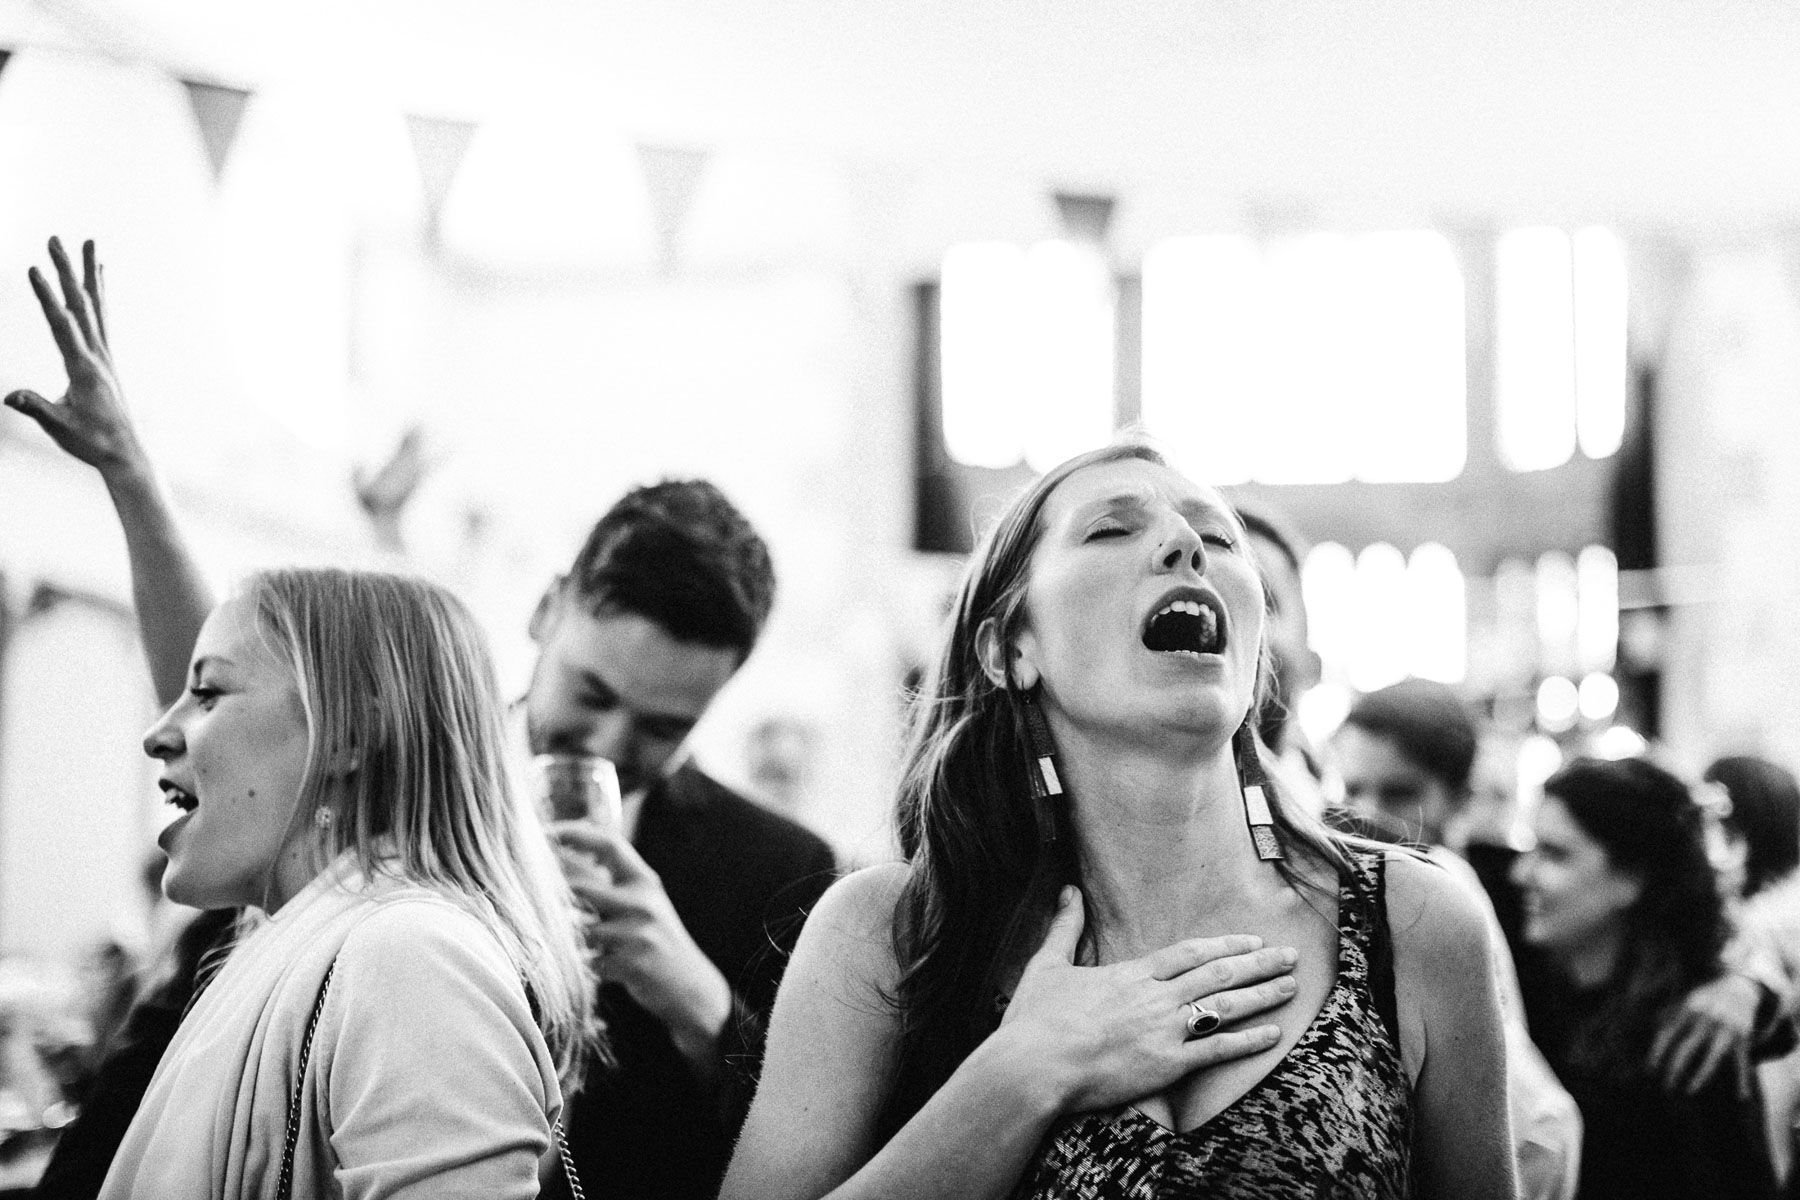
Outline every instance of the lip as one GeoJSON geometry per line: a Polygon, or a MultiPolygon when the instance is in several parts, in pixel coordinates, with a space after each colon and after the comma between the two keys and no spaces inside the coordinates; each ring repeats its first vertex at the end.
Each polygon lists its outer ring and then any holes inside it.
{"type": "MultiPolygon", "coordinates": [[[[1207,586],[1183,585],[1169,589],[1153,602],[1139,622],[1139,641],[1141,646],[1155,616],[1171,603],[1181,600],[1193,601],[1211,609],[1217,622],[1222,647],[1229,649],[1233,630],[1224,604],[1218,593],[1207,586]]],[[[1202,658],[1221,657],[1219,651],[1198,655],[1202,658]]],[[[1163,654],[1167,652],[1148,651],[1152,653],[1163,654]]]]}

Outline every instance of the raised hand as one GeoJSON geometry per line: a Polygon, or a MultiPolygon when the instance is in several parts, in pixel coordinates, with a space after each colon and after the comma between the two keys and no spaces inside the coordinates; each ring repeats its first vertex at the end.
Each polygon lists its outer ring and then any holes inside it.
{"type": "Polygon", "coordinates": [[[49,253],[60,284],[61,297],[36,266],[27,274],[64,361],[70,383],[60,401],[50,401],[33,391],[21,389],[6,396],[3,402],[34,420],[65,452],[107,474],[123,469],[137,469],[143,464],[143,453],[123,401],[123,392],[113,365],[106,331],[103,274],[91,239],[83,245],[83,274],[79,282],[59,238],[49,240],[49,253]]]}
{"type": "Polygon", "coordinates": [[[1240,935],[1185,940],[1132,961],[1098,967],[1075,966],[1074,960],[1084,923],[1084,909],[1079,890],[1067,887],[1042,945],[1029,961],[1009,1003],[1000,1029],[1030,1038],[1038,1053],[1068,1072],[1068,1111],[1110,1108],[1166,1088],[1193,1071],[1267,1050],[1279,1040],[1279,1026],[1246,1022],[1292,998],[1294,953],[1286,948],[1263,948],[1260,937],[1240,935]],[[1219,1032],[1196,1038],[1187,1031],[1190,1001],[1219,1013],[1225,1023],[1219,1032]]]}

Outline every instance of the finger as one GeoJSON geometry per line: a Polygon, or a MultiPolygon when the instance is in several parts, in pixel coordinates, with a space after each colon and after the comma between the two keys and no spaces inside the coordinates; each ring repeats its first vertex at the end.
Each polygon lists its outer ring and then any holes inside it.
{"type": "Polygon", "coordinates": [[[46,279],[36,266],[28,270],[28,278],[64,359],[65,367],[72,368],[81,353],[77,343],[78,336],[71,319],[63,309],[46,279]]]}
{"type": "Polygon", "coordinates": [[[70,260],[59,239],[53,236],[49,242],[49,250],[61,287],[64,298],[64,304],[82,338],[84,347],[92,347],[99,340],[94,330],[85,295],[78,283],[70,260]]]}
{"type": "Polygon", "coordinates": [[[1248,987],[1232,989],[1196,998],[1204,1007],[1220,1014],[1224,1024],[1228,1026],[1274,1008],[1291,1000],[1297,991],[1297,982],[1293,976],[1286,975],[1248,987]]]}
{"type": "Polygon", "coordinates": [[[1708,1040],[1706,1034],[1698,1028],[1687,1028],[1670,1049],[1663,1066],[1662,1078],[1665,1085],[1669,1090],[1685,1091],[1695,1065],[1705,1054],[1708,1040]]]}
{"type": "Polygon", "coordinates": [[[1748,1099],[1753,1095],[1754,1079],[1754,1071],[1747,1045],[1742,1047],[1731,1057],[1736,1078],[1736,1094],[1740,1100],[1748,1099]]]}
{"type": "Polygon", "coordinates": [[[54,406],[38,394],[29,390],[21,389],[8,394],[3,401],[6,406],[13,408],[43,426],[49,427],[55,421],[54,406]]]}
{"type": "Polygon", "coordinates": [[[1263,940],[1255,935],[1228,935],[1218,937],[1186,939],[1145,956],[1153,978],[1166,980],[1175,978],[1205,963],[1224,957],[1248,953],[1262,949],[1263,940]]]}
{"type": "Polygon", "coordinates": [[[556,842],[561,846],[582,852],[596,859],[600,858],[604,848],[618,836],[598,823],[582,818],[551,821],[548,828],[556,842]]]}
{"type": "Polygon", "coordinates": [[[1663,1025],[1652,1042],[1647,1059],[1647,1064],[1651,1073],[1663,1078],[1667,1078],[1666,1069],[1668,1058],[1678,1036],[1684,1032],[1686,1026],[1678,1019],[1671,1019],[1663,1025]]]}
{"type": "Polygon", "coordinates": [[[594,823],[588,821],[601,836],[592,843],[591,851],[602,865],[610,870],[616,883],[620,885],[658,880],[656,873],[643,859],[624,837],[606,830],[594,823]]]}
{"type": "Polygon", "coordinates": [[[1726,1061],[1735,1043],[1732,1038],[1715,1036],[1705,1040],[1698,1056],[1691,1064],[1685,1078],[1683,1089],[1689,1095],[1695,1094],[1709,1083],[1726,1061]]]}
{"type": "Polygon", "coordinates": [[[1083,898],[1078,888],[1068,884],[1060,892],[1058,907],[1044,938],[1034,958],[1068,965],[1074,962],[1085,923],[1083,898]]]}
{"type": "Polygon", "coordinates": [[[1297,958],[1290,947],[1276,947],[1215,959],[1194,968],[1170,981],[1181,1000],[1198,999],[1275,978],[1290,972],[1297,958]]]}
{"type": "Polygon", "coordinates": [[[1190,1071],[1242,1058],[1268,1050],[1279,1041],[1281,1030],[1278,1025],[1264,1024],[1241,1030],[1223,1031],[1187,1042],[1181,1051],[1190,1071]]]}
{"type": "Polygon", "coordinates": [[[91,306],[93,322],[100,344],[97,348],[103,351],[107,349],[108,336],[106,328],[102,270],[98,261],[95,242],[89,238],[83,245],[84,288],[91,306]]]}

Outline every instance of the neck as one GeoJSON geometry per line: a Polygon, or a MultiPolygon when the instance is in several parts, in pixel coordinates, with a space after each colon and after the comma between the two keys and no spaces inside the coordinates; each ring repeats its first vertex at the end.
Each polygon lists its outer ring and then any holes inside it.
{"type": "Polygon", "coordinates": [[[1578,989],[1587,990],[1604,984],[1612,978],[1618,966],[1622,950],[1622,939],[1617,931],[1609,931],[1594,937],[1581,945],[1560,950],[1555,956],[1560,962],[1565,972],[1578,989]]]}
{"type": "Polygon", "coordinates": [[[1230,740],[1186,757],[1151,748],[1102,746],[1065,733],[1060,739],[1068,787],[1090,934],[1101,962],[1130,958],[1187,937],[1229,931],[1220,923],[1286,885],[1271,864],[1259,860],[1249,834],[1230,740]]]}

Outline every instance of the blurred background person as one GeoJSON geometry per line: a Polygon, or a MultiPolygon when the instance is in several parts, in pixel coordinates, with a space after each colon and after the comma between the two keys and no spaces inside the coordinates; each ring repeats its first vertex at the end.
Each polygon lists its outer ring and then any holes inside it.
{"type": "Polygon", "coordinates": [[[1668,1086],[1652,1059],[1652,1047],[1671,1014],[1700,987],[1725,973],[1724,951],[1729,929],[1722,896],[1706,853],[1702,811],[1680,779],[1643,759],[1612,761],[1580,759],[1549,777],[1534,822],[1535,845],[1514,870],[1524,894],[1525,939],[1554,969],[1532,977],[1524,997],[1533,1038],[1579,1106],[1584,1120],[1580,1200],[1697,1200],[1727,1196],[1756,1200],[1777,1194],[1755,1081],[1734,1071],[1716,1071],[1697,1092],[1668,1086]]]}
{"type": "MultiPolygon", "coordinates": [[[[1727,800],[1720,822],[1726,844],[1723,886],[1738,929],[1737,961],[1774,962],[1784,985],[1783,1006],[1791,1016],[1800,979],[1800,855],[1800,788],[1792,771],[1758,756],[1734,755],[1717,759],[1703,772],[1703,780],[1723,790],[1727,800]]],[[[1757,1068],[1768,1117],[1770,1145],[1778,1178],[1792,1191],[1796,1116],[1800,1116],[1800,1051],[1794,1051],[1757,1068]]]]}

